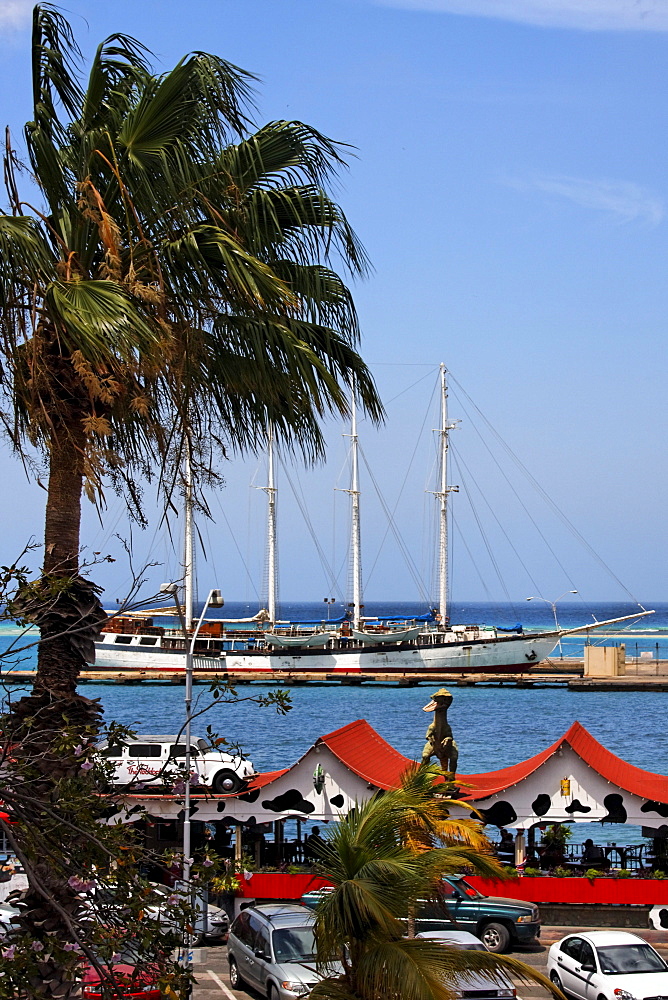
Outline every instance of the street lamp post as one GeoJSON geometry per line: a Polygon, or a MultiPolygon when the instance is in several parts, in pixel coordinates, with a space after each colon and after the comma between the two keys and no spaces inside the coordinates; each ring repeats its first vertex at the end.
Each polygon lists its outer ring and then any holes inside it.
{"type": "MultiPolygon", "coordinates": [[[[193,660],[195,644],[207,611],[209,607],[221,607],[225,604],[219,590],[210,590],[196,626],[189,637],[182,609],[178,599],[178,586],[174,583],[161,584],[160,592],[174,594],[181,628],[184,637],[186,657],[185,668],[185,755],[184,759],[185,781],[184,803],[182,880],[187,891],[191,892],[191,826],[190,815],[191,793],[191,734],[192,700],[193,660]]],[[[188,939],[186,953],[186,967],[190,966],[190,943],[188,939]]]]}
{"type": "Polygon", "coordinates": [[[556,609],[556,605],[561,599],[569,594],[577,594],[578,590],[571,590],[564,593],[554,601],[550,601],[544,598],[538,596],[534,596],[526,598],[527,601],[537,600],[542,601],[550,605],[553,613],[555,624],[555,628],[559,631],[559,626],[556,609]]]}
{"type": "MultiPolygon", "coordinates": [[[[544,598],[538,596],[534,596],[526,598],[527,601],[537,600],[545,602],[551,607],[553,614],[555,625],[555,629],[559,632],[559,625],[557,616],[556,605],[561,599],[569,594],[577,594],[578,590],[571,590],[564,593],[554,601],[550,601],[544,598]]],[[[560,637],[558,643],[560,651],[560,658],[563,658],[563,650],[560,637]]]]}

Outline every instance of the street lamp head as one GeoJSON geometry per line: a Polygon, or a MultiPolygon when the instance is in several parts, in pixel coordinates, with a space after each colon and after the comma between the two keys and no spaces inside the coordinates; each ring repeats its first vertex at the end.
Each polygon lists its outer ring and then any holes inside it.
{"type": "Polygon", "coordinates": [[[572,594],[576,594],[579,592],[576,590],[572,590],[568,592],[572,594]]]}
{"type": "Polygon", "coordinates": [[[178,587],[176,583],[172,582],[165,582],[160,585],[159,592],[169,594],[176,595],[178,592],[178,587]]]}
{"type": "Polygon", "coordinates": [[[224,606],[224,600],[221,594],[221,590],[212,590],[210,596],[208,603],[210,607],[220,607],[224,606]]]}

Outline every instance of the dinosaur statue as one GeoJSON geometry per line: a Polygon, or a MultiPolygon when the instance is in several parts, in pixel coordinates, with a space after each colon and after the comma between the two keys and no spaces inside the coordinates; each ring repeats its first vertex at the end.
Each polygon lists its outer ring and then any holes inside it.
{"type": "Polygon", "coordinates": [[[434,719],[429,726],[426,733],[426,741],[422,756],[422,763],[428,763],[432,757],[436,757],[443,771],[453,776],[457,772],[458,754],[458,748],[447,717],[448,710],[454,698],[447,689],[442,688],[432,696],[432,700],[422,709],[426,712],[434,712],[434,719]]]}

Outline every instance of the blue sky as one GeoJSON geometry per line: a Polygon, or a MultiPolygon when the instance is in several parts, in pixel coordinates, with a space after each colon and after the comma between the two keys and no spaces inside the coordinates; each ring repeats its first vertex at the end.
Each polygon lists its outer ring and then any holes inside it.
{"type": "MultiPolygon", "coordinates": [[[[365,451],[392,507],[396,501],[406,543],[427,575],[429,536],[423,536],[432,416],[401,498],[397,500],[440,360],[444,361],[497,431],[628,589],[645,601],[665,599],[667,366],[666,361],[666,108],[668,104],[668,0],[274,0],[213,0],[86,3],[70,0],[66,9],[85,54],[113,30],[135,34],[156,53],[156,65],[166,69],[188,50],[209,49],[260,76],[257,120],[298,118],[357,148],[336,193],[371,256],[374,274],[355,290],[364,336],[362,349],[388,402],[389,424],[379,433],[363,427],[365,451]]],[[[549,599],[575,588],[590,600],[624,598],[622,589],[540,503],[529,508],[550,546],[494,480],[494,467],[467,417],[455,440],[470,477],[487,496],[479,511],[504,523],[518,553],[500,535],[499,580],[481,540],[473,517],[465,511],[465,489],[457,496],[453,583],[460,599],[524,597],[537,591],[549,599]]],[[[257,463],[236,461],[225,467],[226,487],[213,502],[216,524],[205,526],[209,560],[200,559],[200,589],[219,584],[229,598],[253,598],[262,563],[261,495],[249,488],[257,463]]],[[[0,0],[0,107],[16,139],[29,114],[29,2],[0,0]]],[[[331,460],[326,468],[301,476],[322,545],[338,560],[345,546],[341,471],[346,451],[339,426],[331,425],[331,460]]],[[[329,589],[286,487],[281,496],[281,593],[285,599],[322,598],[329,589]]],[[[379,508],[368,497],[364,533],[368,599],[419,597],[389,535],[379,508]]],[[[29,534],[40,536],[44,494],[6,454],[2,562],[29,534]]],[[[96,549],[114,544],[112,533],[129,534],[121,509],[112,500],[102,528],[88,515],[85,542],[96,549]]],[[[148,572],[152,580],[167,574],[171,557],[154,525],[134,541],[140,562],[147,550],[166,565],[148,572]]],[[[121,594],[127,570],[123,560],[96,573],[113,597],[121,594]]],[[[525,507],[533,504],[533,493],[521,482],[515,486],[525,507]]]]}

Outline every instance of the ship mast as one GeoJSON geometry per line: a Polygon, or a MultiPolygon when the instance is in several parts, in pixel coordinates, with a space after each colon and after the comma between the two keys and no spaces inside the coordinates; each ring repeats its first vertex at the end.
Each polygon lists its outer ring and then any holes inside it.
{"type": "Polygon", "coordinates": [[[457,427],[457,422],[449,422],[447,410],[447,370],[442,362],[440,368],[441,398],[441,426],[438,432],[440,440],[439,487],[435,494],[439,505],[439,541],[438,564],[439,599],[439,611],[442,623],[447,625],[448,617],[448,497],[451,492],[458,492],[458,486],[449,486],[447,464],[449,441],[449,431],[457,427]]]}
{"type": "Polygon", "coordinates": [[[268,434],[268,486],[264,488],[268,499],[267,520],[268,572],[268,613],[271,623],[276,622],[277,574],[276,549],[277,542],[276,523],[276,492],[274,473],[274,444],[273,425],[269,423],[268,434]]]}
{"type": "Polygon", "coordinates": [[[189,436],[186,440],[186,449],[184,470],[185,490],[185,499],[184,552],[184,591],[185,625],[188,630],[192,629],[194,610],[194,553],[193,530],[193,499],[191,442],[189,436]]]}
{"type": "Polygon", "coordinates": [[[360,503],[358,453],[358,444],[355,382],[353,377],[351,381],[351,487],[349,492],[351,497],[351,545],[353,597],[353,623],[355,628],[361,628],[362,596],[360,517],[360,503]]]}

